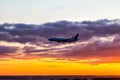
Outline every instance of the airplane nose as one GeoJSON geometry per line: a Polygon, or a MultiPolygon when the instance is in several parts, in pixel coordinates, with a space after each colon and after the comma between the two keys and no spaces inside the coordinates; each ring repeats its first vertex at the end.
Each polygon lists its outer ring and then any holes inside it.
{"type": "Polygon", "coordinates": [[[50,38],[47,40],[51,41],[53,39],[50,38]]]}

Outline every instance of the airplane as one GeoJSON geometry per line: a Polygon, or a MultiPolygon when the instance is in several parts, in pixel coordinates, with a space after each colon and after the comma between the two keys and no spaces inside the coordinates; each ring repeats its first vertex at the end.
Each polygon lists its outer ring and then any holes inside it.
{"type": "Polygon", "coordinates": [[[74,42],[78,40],[78,38],[79,34],[77,33],[74,37],[70,38],[50,38],[47,40],[51,41],[62,42],[74,42]]]}

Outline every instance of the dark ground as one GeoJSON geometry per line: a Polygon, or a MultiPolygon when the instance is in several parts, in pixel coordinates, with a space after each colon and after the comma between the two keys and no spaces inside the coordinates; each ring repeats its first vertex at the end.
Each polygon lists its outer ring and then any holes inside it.
{"type": "Polygon", "coordinates": [[[0,76],[0,80],[120,80],[120,76],[0,76]]]}

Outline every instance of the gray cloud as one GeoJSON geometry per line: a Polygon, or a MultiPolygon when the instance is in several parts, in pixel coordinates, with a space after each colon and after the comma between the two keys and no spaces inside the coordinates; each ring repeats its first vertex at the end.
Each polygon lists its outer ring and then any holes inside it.
{"type": "Polygon", "coordinates": [[[30,42],[34,43],[38,41],[43,42],[50,37],[57,37],[55,36],[62,37],[71,37],[71,35],[73,35],[77,33],[81,34],[80,35],[80,40],[85,40],[90,38],[94,36],[106,36],[116,34],[120,34],[120,26],[119,24],[120,20],[111,20],[103,19],[105,20],[91,21],[76,22],[64,21],[60,21],[51,23],[47,23],[40,25],[36,25],[22,24],[18,23],[20,24],[2,24],[0,27],[0,38],[1,36],[0,40],[2,40],[12,42],[16,42],[25,43],[30,42]]]}
{"type": "MultiPolygon", "coordinates": [[[[64,21],[50,22],[43,24],[39,25],[31,24],[22,24],[24,23],[9,24],[5,23],[0,25],[0,41],[6,41],[10,43],[12,42],[16,42],[22,44],[26,44],[28,43],[36,46],[26,46],[23,48],[22,49],[25,54],[38,53],[36,54],[31,54],[33,55],[55,57],[65,58],[66,57],[76,57],[80,58],[95,57],[109,57],[113,53],[109,51],[113,51],[118,50],[118,52],[114,53],[114,55],[119,56],[119,52],[120,40],[119,35],[120,37],[120,20],[118,19],[113,20],[103,19],[104,20],[90,21],[74,22],[68,21],[64,21]],[[48,38],[55,37],[71,37],[77,33],[79,33],[79,41],[76,43],[71,43],[68,45],[67,45],[68,43],[63,44],[59,43],[53,43],[48,41],[48,38]],[[41,47],[45,49],[36,49],[36,47],[41,47]],[[111,36],[113,36],[113,40],[108,38],[111,36]],[[83,42],[87,42],[87,44],[80,44],[83,42]],[[60,46],[64,46],[60,48],[59,48],[60,46]],[[50,54],[53,53],[55,53],[56,54],[50,54]],[[51,51],[51,53],[50,52],[48,51],[51,51]],[[104,40],[105,38],[105,42],[104,40]],[[104,39],[101,39],[102,38],[104,39]]],[[[8,53],[12,53],[18,50],[17,48],[12,47],[0,46],[0,54],[8,53]]]]}
{"type": "Polygon", "coordinates": [[[10,53],[14,53],[19,49],[16,47],[4,46],[0,46],[0,55],[6,55],[10,53]]]}

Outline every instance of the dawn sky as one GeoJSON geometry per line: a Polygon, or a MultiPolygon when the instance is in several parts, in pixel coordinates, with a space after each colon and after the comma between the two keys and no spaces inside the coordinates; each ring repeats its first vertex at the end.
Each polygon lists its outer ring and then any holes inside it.
{"type": "Polygon", "coordinates": [[[114,19],[119,18],[120,10],[120,0],[58,0],[60,1],[54,0],[0,0],[0,23],[8,22],[13,23],[37,23],[37,24],[54,21],[63,20],[75,21],[90,20],[104,19],[105,18],[110,19],[114,19]]]}
{"type": "Polygon", "coordinates": [[[120,75],[120,0],[58,0],[4,0],[0,0],[0,75],[120,75]],[[79,33],[79,39],[77,42],[69,43],[63,43],[51,42],[47,39],[54,37],[59,37],[70,38],[76,34],[79,33]]]}

